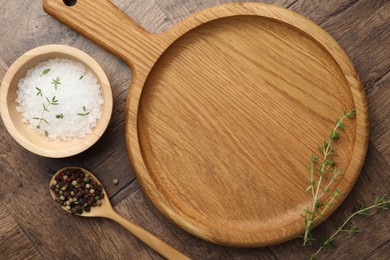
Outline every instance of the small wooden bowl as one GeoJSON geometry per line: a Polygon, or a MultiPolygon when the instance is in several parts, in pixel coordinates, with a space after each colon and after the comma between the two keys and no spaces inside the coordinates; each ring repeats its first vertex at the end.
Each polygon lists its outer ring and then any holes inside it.
{"type": "Polygon", "coordinates": [[[113,103],[111,88],[107,77],[102,69],[94,59],[80,50],[68,46],[60,45],[46,45],[31,50],[19,57],[11,66],[7,72],[2,82],[0,92],[0,109],[2,119],[6,128],[13,138],[21,145],[28,150],[39,155],[52,158],[59,158],[68,157],[83,152],[94,144],[102,135],[106,129],[111,118],[113,103]],[[100,84],[101,89],[104,102],[102,106],[102,114],[91,134],[82,139],[75,138],[72,142],[60,141],[51,141],[35,132],[31,129],[30,125],[22,122],[22,115],[16,109],[17,105],[16,101],[17,95],[18,83],[21,78],[25,77],[27,71],[42,62],[53,58],[63,58],[73,60],[81,63],[91,72],[95,74],[100,84]]]}

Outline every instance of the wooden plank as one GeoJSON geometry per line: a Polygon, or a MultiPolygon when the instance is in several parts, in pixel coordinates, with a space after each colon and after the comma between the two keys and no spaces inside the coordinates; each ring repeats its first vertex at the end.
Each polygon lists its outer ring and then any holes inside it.
{"type": "Polygon", "coordinates": [[[112,2],[119,8],[128,15],[136,22],[144,28],[149,31],[155,33],[160,33],[168,29],[172,24],[172,23],[169,19],[159,7],[154,0],[135,1],[131,1],[113,0],[112,2]]]}
{"type": "Polygon", "coordinates": [[[5,74],[8,69],[8,67],[2,59],[0,57],[0,82],[1,82],[5,74]]]}
{"type": "MultiPolygon", "coordinates": [[[[201,0],[199,1],[184,1],[183,4],[190,14],[192,14],[200,11],[204,9],[212,7],[218,5],[235,2],[248,2],[250,1],[240,0],[221,0],[213,1],[201,0]]],[[[296,0],[256,0],[250,2],[257,2],[261,3],[272,4],[286,7],[293,3],[296,0]]],[[[161,0],[159,1],[162,2],[161,0]]]]}
{"type": "MultiPolygon", "coordinates": [[[[381,258],[386,260],[390,256],[389,251],[383,251],[386,247],[376,248],[390,239],[389,235],[384,235],[385,233],[389,234],[390,230],[389,226],[387,223],[390,216],[389,212],[378,212],[372,216],[365,218],[357,218],[352,221],[351,224],[361,228],[361,232],[357,235],[351,236],[347,234],[342,234],[335,243],[336,248],[327,250],[326,257],[330,259],[339,258],[343,259],[353,256],[353,259],[363,259],[371,254],[372,251],[377,251],[376,254],[384,256],[387,254],[387,258],[381,258]],[[380,230],[380,232],[375,232],[375,230],[380,230]]],[[[381,259],[380,257],[375,259],[381,259]]]]}
{"type": "Polygon", "coordinates": [[[7,259],[11,260],[14,259],[43,259],[39,253],[24,232],[18,225],[14,219],[11,216],[9,212],[3,203],[3,196],[0,196],[0,259],[7,259]]]}
{"type": "Polygon", "coordinates": [[[325,22],[337,15],[344,12],[348,9],[354,6],[359,0],[330,0],[325,2],[320,0],[304,1],[300,0],[293,3],[290,7],[290,9],[301,14],[315,22],[320,25],[325,22]]]}
{"type": "Polygon", "coordinates": [[[132,194],[138,190],[141,189],[140,185],[137,179],[133,179],[131,182],[121,189],[119,189],[114,193],[109,194],[110,196],[111,202],[113,205],[117,205],[118,204],[122,201],[128,198],[132,194]]]}
{"type": "MultiPolygon", "coordinates": [[[[43,259],[22,228],[17,223],[5,205],[11,206],[11,205],[4,194],[4,189],[0,189],[0,259],[43,259]]],[[[6,161],[10,159],[9,152],[13,150],[18,150],[19,147],[7,144],[8,138],[3,136],[7,135],[2,122],[0,127],[1,131],[0,140],[2,147],[0,145],[0,172],[5,174],[10,168],[6,161]]],[[[1,82],[8,68],[2,59],[0,57],[0,82],[1,82]]]]}
{"type": "Polygon", "coordinates": [[[206,0],[188,1],[168,0],[170,1],[162,0],[154,0],[155,2],[161,9],[168,18],[174,23],[180,22],[187,17],[191,15],[204,9],[218,5],[234,2],[258,2],[277,5],[287,7],[291,4],[297,0],[255,0],[251,1],[239,0],[216,0],[210,1],[206,0]]]}
{"type": "Polygon", "coordinates": [[[383,59],[390,56],[390,48],[386,47],[390,45],[390,13],[390,2],[386,0],[379,0],[377,1],[358,1],[342,12],[340,12],[327,21],[325,21],[320,25],[326,30],[340,43],[352,60],[364,84],[366,89],[370,88],[389,71],[390,65],[390,59],[383,59]],[[366,15],[357,15],[362,13],[362,9],[366,15]]]}
{"type": "Polygon", "coordinates": [[[375,250],[365,257],[362,259],[367,260],[388,260],[390,256],[390,240],[387,241],[387,242],[380,246],[375,250]]]}
{"type": "Polygon", "coordinates": [[[390,111],[388,101],[390,98],[390,90],[389,86],[390,82],[390,73],[388,73],[379,81],[368,91],[367,96],[369,104],[373,104],[369,107],[369,111],[371,123],[371,139],[377,148],[383,158],[390,164],[390,111]]]}

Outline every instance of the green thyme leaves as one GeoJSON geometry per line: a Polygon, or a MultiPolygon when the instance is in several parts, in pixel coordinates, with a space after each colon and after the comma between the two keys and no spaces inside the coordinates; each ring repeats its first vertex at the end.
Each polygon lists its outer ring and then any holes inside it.
{"type": "Polygon", "coordinates": [[[334,158],[337,156],[333,142],[334,142],[340,139],[340,134],[339,130],[345,128],[344,120],[347,118],[352,120],[356,114],[356,110],[354,109],[345,113],[342,117],[336,120],[335,126],[328,137],[328,139],[323,141],[321,146],[319,149],[319,155],[313,154],[310,159],[310,164],[309,168],[310,176],[310,181],[305,190],[311,197],[313,202],[310,209],[304,209],[306,214],[304,219],[305,225],[305,231],[303,236],[304,242],[304,246],[312,240],[310,233],[314,222],[322,218],[324,214],[328,209],[330,207],[334,206],[336,201],[339,199],[343,192],[341,190],[332,188],[334,183],[338,183],[343,176],[343,169],[337,167],[337,163],[334,158]]]}
{"type": "Polygon", "coordinates": [[[59,119],[63,119],[64,117],[64,115],[62,113],[55,116],[57,117],[55,118],[59,119]]]}
{"type": "Polygon", "coordinates": [[[43,95],[42,94],[42,90],[40,88],[36,87],[37,92],[36,96],[38,96],[38,95],[42,97],[43,95]]]}
{"type": "Polygon", "coordinates": [[[48,74],[50,72],[50,68],[49,68],[47,69],[46,69],[42,72],[40,76],[48,74]]]}
{"type": "Polygon", "coordinates": [[[59,76],[58,78],[57,76],[55,80],[54,78],[51,83],[53,86],[54,84],[55,89],[57,90],[58,89],[58,85],[62,84],[61,83],[59,76]]]}
{"type": "Polygon", "coordinates": [[[87,112],[87,110],[85,106],[81,107],[83,108],[83,113],[79,113],[76,115],[82,116],[86,116],[90,114],[90,112],[87,112]]]}

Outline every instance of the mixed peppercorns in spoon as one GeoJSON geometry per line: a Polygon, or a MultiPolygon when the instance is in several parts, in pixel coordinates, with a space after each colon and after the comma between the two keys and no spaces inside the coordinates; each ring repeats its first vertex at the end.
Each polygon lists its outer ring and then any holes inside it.
{"type": "Polygon", "coordinates": [[[102,187],[100,184],[93,180],[92,176],[78,168],[66,168],[59,172],[52,181],[50,188],[55,194],[55,201],[69,212],[73,214],[81,214],[84,212],[90,212],[92,206],[100,206],[105,195],[102,187]]]}

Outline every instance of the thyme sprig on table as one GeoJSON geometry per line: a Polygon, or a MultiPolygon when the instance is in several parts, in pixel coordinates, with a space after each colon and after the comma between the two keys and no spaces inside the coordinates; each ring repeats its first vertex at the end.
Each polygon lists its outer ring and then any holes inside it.
{"type": "Polygon", "coordinates": [[[344,120],[354,118],[356,114],[356,110],[354,109],[345,113],[342,117],[336,120],[335,126],[332,130],[327,140],[324,140],[320,149],[321,158],[314,154],[311,156],[309,169],[310,175],[310,182],[306,190],[312,198],[312,205],[310,208],[304,209],[305,213],[305,218],[304,220],[306,225],[303,237],[304,242],[303,243],[304,246],[312,241],[310,233],[314,222],[321,218],[328,208],[335,205],[335,201],[339,198],[342,193],[341,190],[332,188],[332,184],[339,182],[342,177],[344,176],[342,168],[338,168],[334,159],[336,155],[334,145],[333,147],[333,142],[337,141],[340,137],[339,129],[345,128],[344,120]],[[324,200],[324,196],[328,195],[330,199],[324,200]]]}
{"type": "Polygon", "coordinates": [[[359,227],[354,226],[350,228],[345,229],[345,227],[354,216],[361,215],[366,216],[371,214],[369,213],[375,209],[381,209],[385,210],[389,209],[390,205],[390,201],[387,197],[387,194],[386,194],[380,197],[376,197],[372,204],[368,206],[361,206],[359,210],[356,211],[348,217],[340,227],[328,238],[322,243],[320,247],[316,252],[311,255],[310,259],[315,259],[320,252],[326,252],[329,247],[334,245],[335,238],[338,234],[342,232],[347,233],[351,235],[359,233],[361,231],[359,227]]]}

